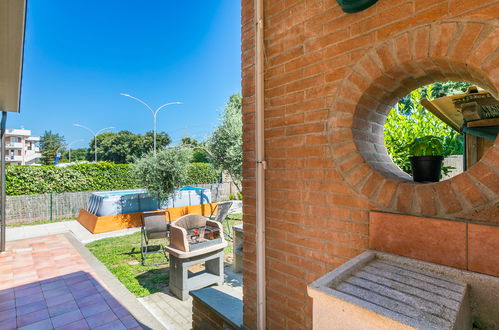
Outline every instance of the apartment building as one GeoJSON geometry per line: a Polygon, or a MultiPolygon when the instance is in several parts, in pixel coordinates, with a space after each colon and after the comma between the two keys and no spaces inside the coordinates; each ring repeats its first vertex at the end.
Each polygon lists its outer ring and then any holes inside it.
{"type": "Polygon", "coordinates": [[[37,144],[40,140],[40,137],[31,136],[31,130],[23,129],[6,129],[6,154],[5,159],[7,165],[33,165],[38,163],[41,157],[37,144]]]}

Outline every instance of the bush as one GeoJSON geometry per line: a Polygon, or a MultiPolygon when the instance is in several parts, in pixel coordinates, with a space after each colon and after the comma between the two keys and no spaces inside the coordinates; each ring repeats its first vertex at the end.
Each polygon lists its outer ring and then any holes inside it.
{"type": "MultiPolygon", "coordinates": [[[[132,169],[130,164],[116,164],[108,162],[93,163],[80,164],[63,167],[56,167],[52,165],[32,166],[10,165],[6,167],[6,191],[7,195],[20,195],[50,193],[57,193],[87,191],[118,190],[137,188],[142,188],[141,184],[135,180],[132,174],[132,169]]],[[[214,183],[219,181],[220,173],[214,169],[213,165],[206,163],[193,163],[188,166],[187,173],[187,178],[183,184],[193,184],[214,183]]]]}
{"type": "Polygon", "coordinates": [[[188,177],[186,183],[187,185],[198,184],[207,184],[216,183],[220,181],[221,173],[214,168],[212,164],[208,163],[191,163],[187,170],[187,175],[188,177]]]}
{"type": "Polygon", "coordinates": [[[95,164],[81,164],[64,167],[56,167],[51,165],[37,166],[6,166],[6,191],[7,195],[16,195],[70,192],[104,190],[111,190],[137,188],[138,185],[132,176],[130,166],[104,162],[100,162],[95,164]]]}
{"type": "Polygon", "coordinates": [[[175,147],[171,148],[166,148],[159,150],[156,154],[150,153],[144,157],[135,161],[132,165],[133,175],[143,188],[147,189],[150,194],[157,195],[162,200],[168,198],[175,188],[185,184],[187,181],[187,171],[190,164],[189,162],[192,157],[192,150],[184,147],[175,147]]]}

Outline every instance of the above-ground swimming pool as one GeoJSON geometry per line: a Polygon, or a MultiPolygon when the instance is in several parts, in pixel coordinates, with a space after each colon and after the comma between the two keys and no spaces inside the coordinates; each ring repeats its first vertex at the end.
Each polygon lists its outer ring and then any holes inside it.
{"type": "Polygon", "coordinates": [[[158,198],[154,196],[149,195],[146,190],[142,189],[96,192],[92,193],[89,197],[87,211],[97,216],[105,216],[130,213],[154,210],[158,209],[205,204],[211,203],[211,191],[208,189],[187,186],[174,191],[170,197],[163,203],[159,203],[158,198]]]}

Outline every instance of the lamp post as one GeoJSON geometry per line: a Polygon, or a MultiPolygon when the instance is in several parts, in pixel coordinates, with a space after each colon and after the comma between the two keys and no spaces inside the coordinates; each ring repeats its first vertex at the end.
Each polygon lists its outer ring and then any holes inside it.
{"type": "Polygon", "coordinates": [[[83,139],[78,139],[80,140],[76,140],[67,145],[69,155],[68,156],[69,163],[71,163],[71,146],[74,144],[84,141],[83,139]]]}
{"type": "Polygon", "coordinates": [[[112,127],[108,127],[98,130],[100,131],[95,132],[91,129],[85,126],[78,124],[73,124],[73,126],[82,128],[88,130],[94,137],[94,161],[97,162],[97,135],[101,132],[108,129],[113,129],[116,127],[110,126],[112,127]]]}
{"type": "Polygon", "coordinates": [[[157,114],[161,109],[167,106],[175,104],[184,104],[181,102],[172,102],[164,104],[159,107],[155,110],[154,110],[146,103],[140,99],[125,93],[120,93],[120,95],[128,97],[133,99],[141,103],[147,107],[151,112],[153,116],[153,142],[154,148],[153,146],[154,151],[154,155],[156,155],[156,127],[157,119],[156,121],[157,114]]]}

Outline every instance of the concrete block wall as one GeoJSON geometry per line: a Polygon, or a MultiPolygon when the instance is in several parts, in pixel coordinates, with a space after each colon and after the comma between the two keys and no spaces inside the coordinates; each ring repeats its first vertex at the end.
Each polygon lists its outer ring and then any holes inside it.
{"type": "MultiPolygon", "coordinates": [[[[413,89],[438,80],[466,80],[487,89],[498,97],[499,77],[497,69],[499,33],[497,26],[498,0],[380,0],[373,6],[359,13],[345,15],[335,0],[265,0],[265,155],[268,165],[266,176],[266,222],[267,328],[312,328],[312,305],[306,289],[309,283],[367,249],[369,238],[368,211],[374,210],[413,215],[454,219],[472,217],[479,221],[498,221],[489,210],[499,204],[499,139],[477,164],[464,173],[439,183],[423,185],[413,183],[390,161],[383,144],[383,124],[391,105],[413,89]]],[[[253,329],[256,325],[255,252],[255,137],[254,133],[255,89],[254,56],[255,29],[253,0],[242,0],[242,66],[244,179],[243,184],[244,206],[244,322],[253,329]]]]}

